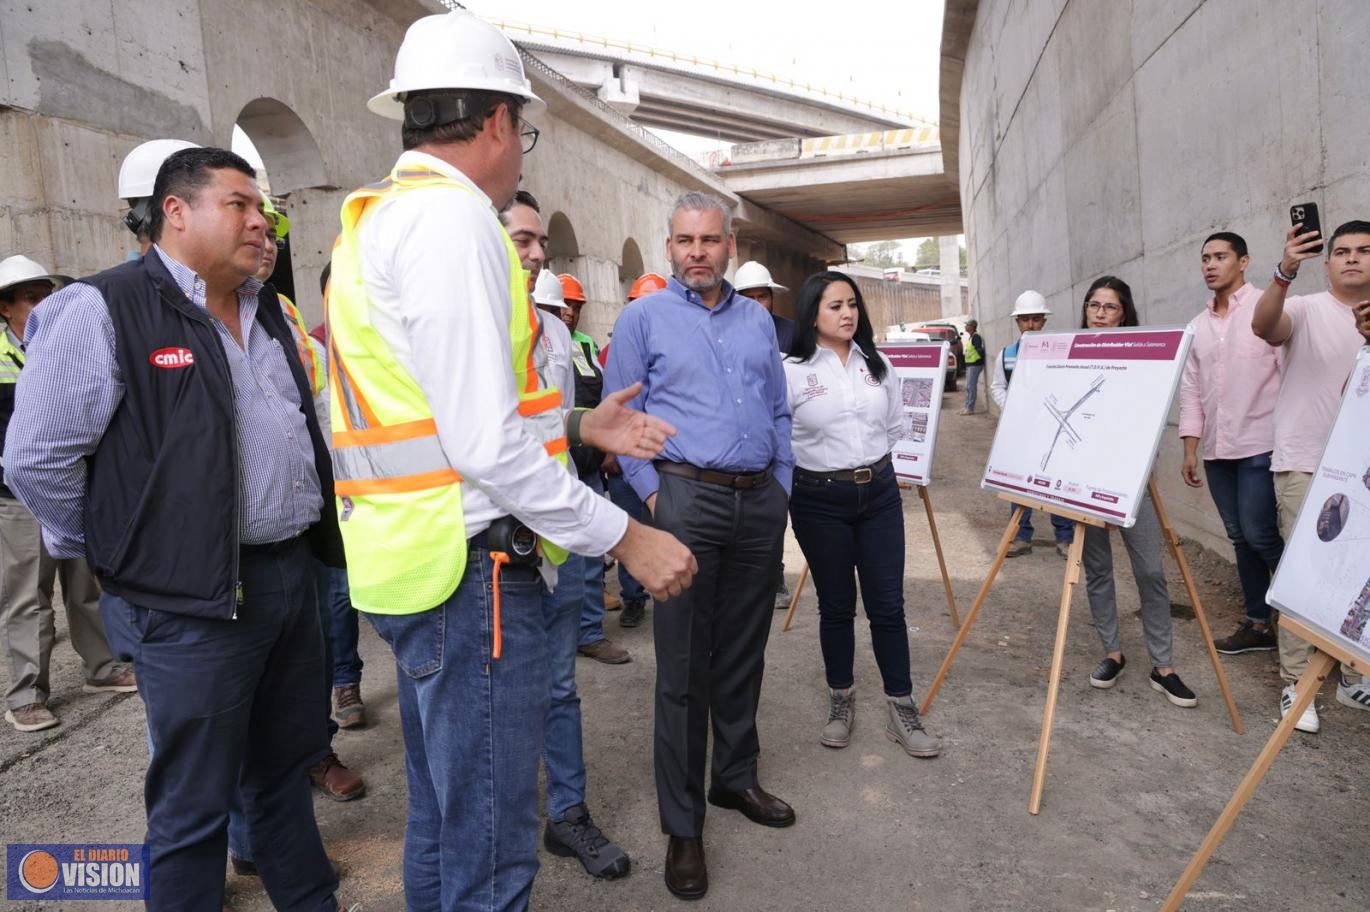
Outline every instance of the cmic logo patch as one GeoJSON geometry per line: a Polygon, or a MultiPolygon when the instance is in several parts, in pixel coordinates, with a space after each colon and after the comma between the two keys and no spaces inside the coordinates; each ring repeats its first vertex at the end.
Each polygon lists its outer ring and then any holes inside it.
{"type": "Polygon", "coordinates": [[[194,362],[194,354],[190,349],[179,347],[167,347],[152,352],[149,357],[149,362],[154,366],[165,369],[174,369],[192,366],[194,362]]]}
{"type": "Polygon", "coordinates": [[[137,900],[146,898],[149,854],[146,846],[137,844],[10,844],[6,846],[7,862],[6,899],[11,900],[66,901],[83,900],[137,900]]]}

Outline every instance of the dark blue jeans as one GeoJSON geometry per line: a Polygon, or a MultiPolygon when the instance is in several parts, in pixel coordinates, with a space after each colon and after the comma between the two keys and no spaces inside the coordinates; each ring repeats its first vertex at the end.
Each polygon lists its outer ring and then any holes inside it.
{"type": "Polygon", "coordinates": [[[871,482],[812,481],[796,472],[789,511],[795,536],[809,564],[819,601],[821,649],[829,688],[846,689],[854,683],[854,626],[858,577],[862,602],[869,621],[873,649],[887,696],[906,696],[911,693],[910,660],[903,597],[905,541],[901,498],[893,468],[888,466],[871,482]]]}
{"type": "Polygon", "coordinates": [[[1234,550],[1238,574],[1244,597],[1247,617],[1255,623],[1269,623],[1271,611],[1265,599],[1271,578],[1281,557],[1284,544],[1279,532],[1270,452],[1235,460],[1205,460],[1203,464],[1210,491],[1234,550]]]}
{"type": "Polygon", "coordinates": [[[556,592],[543,591],[543,608],[547,642],[549,690],[549,706],[544,735],[547,816],[550,821],[563,821],[568,810],[585,801],[586,771],[583,754],[582,714],[575,676],[581,614],[579,597],[563,598],[566,590],[583,591],[583,585],[569,573],[560,573],[556,592]]]}
{"type": "Polygon", "coordinates": [[[331,632],[332,662],[332,687],[339,687],[361,683],[363,662],[359,654],[359,623],[358,614],[351,604],[347,573],[345,569],[320,566],[319,594],[327,631],[331,632]]]}
{"type": "MultiPolygon", "coordinates": [[[[606,611],[604,600],[604,583],[605,577],[603,555],[577,555],[571,554],[559,571],[556,597],[564,603],[573,600],[578,600],[580,622],[578,640],[579,646],[589,646],[606,638],[603,628],[603,622],[606,611]]],[[[581,482],[598,494],[604,494],[604,486],[601,476],[596,472],[581,477],[581,482]]]]}
{"type": "MultiPolygon", "coordinates": [[[[1054,514],[1050,514],[1050,519],[1057,543],[1070,544],[1073,540],[1075,522],[1054,514]]],[[[1032,523],[1033,510],[1025,509],[1020,520],[1019,527],[1016,538],[1021,541],[1032,541],[1034,530],[1032,523]]],[[[1010,512],[1017,507],[1010,505],[1010,512]]]]}
{"type": "MultiPolygon", "coordinates": [[[[607,475],[608,494],[611,501],[635,520],[642,521],[646,508],[633,489],[622,475],[607,475]]],[[[618,562],[618,572],[622,601],[645,603],[649,595],[642,585],[627,571],[622,562],[618,562]]]]}
{"type": "Polygon", "coordinates": [[[412,615],[365,614],[395,656],[408,788],[408,809],[403,867],[406,907],[413,912],[499,912],[526,909],[538,863],[538,773],[549,701],[549,682],[541,579],[536,568],[505,566],[500,572],[502,659],[493,659],[493,565],[480,537],[473,539],[462,581],[451,597],[439,606],[412,615]]]}
{"type": "Polygon", "coordinates": [[[275,908],[297,912],[334,911],[336,883],[316,825],[306,769],[328,752],[324,649],[315,589],[315,563],[306,545],[298,541],[276,553],[243,556],[240,573],[245,599],[235,620],[206,619],[144,608],[105,592],[100,608],[112,650],[135,666],[153,748],[146,777],[147,837],[151,852],[148,910],[221,910],[229,812],[236,790],[241,792],[245,819],[262,881],[275,908]]]}

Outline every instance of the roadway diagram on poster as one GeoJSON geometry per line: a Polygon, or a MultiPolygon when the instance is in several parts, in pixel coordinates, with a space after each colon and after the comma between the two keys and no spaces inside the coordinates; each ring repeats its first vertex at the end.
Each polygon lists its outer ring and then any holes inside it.
{"type": "Polygon", "coordinates": [[[942,398],[949,345],[944,343],[882,344],[879,349],[890,361],[894,368],[903,411],[899,437],[892,450],[892,458],[898,480],[918,485],[929,485],[942,398]]]}
{"type": "Polygon", "coordinates": [[[1370,435],[1365,432],[1370,423],[1370,348],[1363,348],[1355,363],[1334,426],[1268,594],[1268,603],[1282,611],[1291,613],[1324,633],[1330,639],[1370,663],[1370,435]]]}
{"type": "Polygon", "coordinates": [[[981,486],[1100,518],[1114,525],[1131,527],[1152,470],[1157,446],[1164,429],[1192,337],[1185,328],[1127,328],[1026,334],[1020,344],[1018,358],[981,486]]]}

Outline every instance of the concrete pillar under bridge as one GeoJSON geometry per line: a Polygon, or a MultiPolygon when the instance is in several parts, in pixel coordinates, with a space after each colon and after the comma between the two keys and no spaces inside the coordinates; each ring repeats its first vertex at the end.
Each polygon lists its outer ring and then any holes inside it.
{"type": "Polygon", "coordinates": [[[941,317],[960,316],[964,311],[961,292],[959,244],[956,235],[946,235],[938,237],[941,293],[941,317]]]}

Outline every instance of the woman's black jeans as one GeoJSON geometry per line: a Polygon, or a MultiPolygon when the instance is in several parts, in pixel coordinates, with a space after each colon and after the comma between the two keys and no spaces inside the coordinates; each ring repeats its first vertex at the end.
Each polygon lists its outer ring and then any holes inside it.
{"type": "Polygon", "coordinates": [[[887,696],[905,696],[911,694],[910,661],[904,611],[903,588],[905,545],[901,496],[892,466],[887,466],[869,483],[813,480],[795,472],[790,508],[793,529],[810,569],[819,599],[821,647],[829,688],[844,689],[854,684],[854,625],[857,589],[855,577],[859,576],[861,596],[870,625],[873,649],[887,696]]]}

